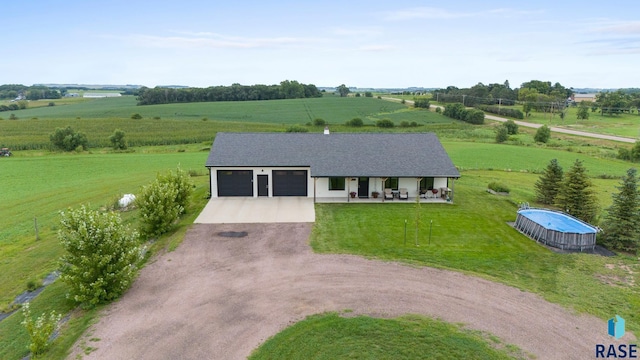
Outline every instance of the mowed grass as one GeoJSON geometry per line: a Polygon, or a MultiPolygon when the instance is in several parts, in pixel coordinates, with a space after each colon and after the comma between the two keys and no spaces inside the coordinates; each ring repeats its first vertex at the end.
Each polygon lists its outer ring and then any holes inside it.
{"type": "MultiPolygon", "coordinates": [[[[72,347],[89,326],[93,323],[105,304],[91,310],[83,310],[65,297],[70,288],[63,282],[58,280],[48,286],[35,298],[30,302],[33,317],[53,311],[65,315],[57,338],[51,343],[51,347],[43,357],[47,359],[65,359],[72,347]]],[[[186,231],[207,202],[206,196],[208,192],[208,177],[200,176],[193,179],[196,186],[191,201],[186,212],[172,231],[156,240],[144,244],[147,248],[147,256],[167,250],[173,250],[182,240],[186,231]]],[[[0,322],[0,359],[23,359],[28,353],[29,336],[21,323],[24,317],[20,310],[0,322]]],[[[99,338],[90,338],[77,343],[83,353],[89,354],[95,346],[99,346],[99,338]]],[[[135,228],[137,210],[122,213],[125,222],[135,228]]]]}
{"type": "MultiPolygon", "coordinates": [[[[577,119],[577,115],[578,107],[570,107],[565,111],[567,112],[563,120],[558,113],[553,114],[540,112],[531,112],[531,115],[521,121],[543,124],[590,132],[621,136],[633,138],[640,138],[640,117],[637,113],[633,114],[609,115],[601,115],[599,111],[593,112],[589,108],[589,118],[585,120],[583,119],[577,119]]],[[[522,105],[516,106],[505,106],[505,108],[512,108],[522,111],[522,105]]]]}
{"type": "Polygon", "coordinates": [[[351,317],[342,317],[337,312],[310,316],[269,339],[251,354],[249,360],[284,359],[402,359],[503,359],[526,358],[515,346],[501,344],[497,338],[481,333],[463,329],[458,326],[419,316],[407,316],[391,319],[378,319],[365,316],[351,317]],[[499,346],[504,347],[501,351],[495,348],[499,346]]]}
{"type": "Polygon", "coordinates": [[[0,177],[4,191],[0,192],[0,217],[3,225],[0,229],[0,307],[5,307],[20,293],[25,290],[28,280],[40,280],[57,267],[57,260],[62,252],[56,237],[58,211],[88,203],[94,209],[112,204],[121,194],[138,192],[141,186],[153,181],[157,173],[175,169],[179,166],[185,170],[193,169],[205,173],[204,164],[207,156],[207,152],[144,153],[107,154],[66,154],[32,157],[14,157],[2,159],[0,177]],[[37,219],[40,240],[36,240],[34,218],[37,219]]]}
{"type": "MultiPolygon", "coordinates": [[[[444,140],[443,145],[456,166],[463,169],[488,169],[535,172],[542,172],[553,158],[557,159],[565,171],[569,169],[577,159],[581,160],[587,169],[590,176],[595,177],[603,175],[618,176],[622,177],[630,167],[634,167],[634,164],[620,160],[612,159],[603,151],[603,158],[576,152],[564,151],[551,148],[531,146],[527,147],[503,144],[450,141],[444,140]]],[[[590,146],[589,150],[594,149],[590,146]]]]}
{"type": "MultiPolygon", "coordinates": [[[[542,295],[550,301],[606,319],[617,313],[627,319],[629,330],[640,330],[640,291],[636,285],[640,280],[640,268],[636,259],[623,257],[608,258],[585,254],[557,254],[529,239],[506,223],[515,221],[517,206],[514,198],[491,195],[486,192],[487,184],[492,179],[502,180],[510,185],[519,183],[516,199],[529,200],[536,175],[491,171],[465,171],[455,184],[455,204],[422,204],[420,211],[421,224],[418,229],[418,246],[415,245],[415,205],[411,203],[361,204],[316,204],[316,223],[311,236],[311,245],[316,252],[349,253],[385,260],[404,261],[413,264],[459,270],[542,295]],[[408,235],[405,244],[404,233],[404,222],[408,220],[408,235]],[[509,180],[515,174],[515,179],[509,180]]],[[[608,187],[616,183],[609,179],[608,187]]]]}

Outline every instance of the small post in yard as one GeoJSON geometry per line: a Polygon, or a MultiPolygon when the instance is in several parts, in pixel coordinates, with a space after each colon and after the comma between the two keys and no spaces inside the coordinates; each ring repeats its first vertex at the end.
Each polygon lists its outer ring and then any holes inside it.
{"type": "Polygon", "coordinates": [[[406,247],[407,233],[407,221],[405,218],[404,225],[404,244],[406,247]]]}
{"type": "Polygon", "coordinates": [[[37,217],[34,217],[34,224],[35,230],[36,240],[39,240],[38,226],[37,221],[37,217]]]}
{"type": "Polygon", "coordinates": [[[429,246],[431,241],[432,228],[433,220],[430,220],[430,224],[429,239],[429,244],[428,242],[429,246]]]}

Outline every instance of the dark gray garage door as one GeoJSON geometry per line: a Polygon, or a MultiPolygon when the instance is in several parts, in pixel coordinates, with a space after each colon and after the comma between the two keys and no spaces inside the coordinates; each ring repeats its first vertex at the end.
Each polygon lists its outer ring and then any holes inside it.
{"type": "Polygon", "coordinates": [[[218,196],[253,196],[253,170],[217,170],[218,196]]]}
{"type": "Polygon", "coordinates": [[[273,196],[307,196],[307,170],[273,170],[273,196]]]}

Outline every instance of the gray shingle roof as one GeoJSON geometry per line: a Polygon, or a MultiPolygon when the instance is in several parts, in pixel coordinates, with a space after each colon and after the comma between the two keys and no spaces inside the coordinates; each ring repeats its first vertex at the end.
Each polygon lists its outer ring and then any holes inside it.
{"type": "Polygon", "coordinates": [[[457,177],[461,176],[434,133],[334,133],[330,134],[308,133],[218,133],[215,139],[206,163],[206,167],[310,167],[310,174],[314,177],[332,176],[409,177],[457,177]]]}

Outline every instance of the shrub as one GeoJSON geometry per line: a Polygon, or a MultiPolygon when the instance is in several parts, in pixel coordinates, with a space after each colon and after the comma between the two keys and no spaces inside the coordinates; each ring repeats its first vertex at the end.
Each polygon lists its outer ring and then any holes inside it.
{"type": "Polygon", "coordinates": [[[484,121],[485,113],[479,110],[466,110],[466,113],[463,120],[469,123],[479,125],[484,123],[484,121]]]}
{"type": "Polygon", "coordinates": [[[142,119],[142,117],[139,113],[135,113],[131,115],[131,119],[142,119]]]}
{"type": "Polygon", "coordinates": [[[167,232],[173,227],[173,223],[177,220],[180,214],[184,212],[184,208],[175,201],[178,196],[178,189],[174,184],[166,182],[161,182],[158,178],[154,182],[142,188],[140,195],[136,197],[135,205],[139,208],[140,220],[140,231],[141,235],[148,238],[159,236],[167,232]]]}
{"type": "Polygon", "coordinates": [[[61,279],[70,286],[70,292],[68,297],[88,308],[116,299],[128,288],[132,281],[138,264],[142,257],[141,250],[138,243],[138,233],[123,225],[120,215],[114,212],[102,213],[90,210],[83,206],[78,209],[61,212],[61,228],[58,232],[58,236],[66,253],[61,257],[61,279]]]}
{"type": "Polygon", "coordinates": [[[48,105],[50,107],[55,106],[55,103],[53,102],[49,102],[48,105]]]}
{"type": "Polygon", "coordinates": [[[407,121],[401,121],[399,125],[401,127],[409,127],[410,125],[411,124],[407,121]]]}
{"type": "Polygon", "coordinates": [[[12,120],[17,120],[18,118],[15,114],[11,113],[13,114],[10,114],[9,119],[12,120]]]}
{"type": "Polygon", "coordinates": [[[112,146],[115,150],[123,150],[127,149],[127,144],[125,138],[124,140],[125,135],[125,132],[119,129],[116,129],[113,134],[109,137],[109,141],[111,142],[112,146]]]}
{"type": "Polygon", "coordinates": [[[313,125],[316,126],[324,126],[326,125],[326,121],[324,119],[320,118],[317,118],[313,120],[313,125]]]}
{"type": "Polygon", "coordinates": [[[496,137],[495,139],[497,143],[502,143],[508,140],[508,130],[506,126],[505,125],[501,125],[496,128],[496,137]]]}
{"type": "Polygon", "coordinates": [[[511,192],[510,191],[510,190],[506,185],[493,181],[495,182],[491,182],[488,184],[488,188],[496,192],[507,193],[511,192]]]}
{"type": "Polygon", "coordinates": [[[516,135],[518,132],[518,125],[512,120],[507,120],[507,121],[502,124],[506,127],[506,128],[509,135],[516,135]]]}
{"type": "Polygon", "coordinates": [[[402,99],[401,102],[401,104],[406,104],[406,100],[404,99],[402,99]]]}
{"type": "Polygon", "coordinates": [[[487,112],[499,115],[520,119],[524,119],[524,115],[522,111],[515,109],[508,108],[492,105],[482,105],[480,104],[475,106],[478,109],[487,112]]]}
{"type": "Polygon", "coordinates": [[[538,128],[534,136],[534,140],[537,142],[543,143],[547,143],[550,138],[550,129],[548,126],[544,125],[542,127],[538,128]]]}
{"type": "Polygon", "coordinates": [[[286,130],[286,132],[291,133],[304,133],[308,132],[308,129],[297,125],[295,125],[288,127],[286,130]]]}
{"type": "Polygon", "coordinates": [[[58,149],[65,151],[71,151],[76,150],[80,147],[80,150],[86,150],[88,143],[88,141],[84,133],[74,131],[69,125],[65,128],[56,128],[55,132],[50,135],[50,140],[53,146],[58,149]]]}
{"type": "Polygon", "coordinates": [[[59,328],[59,322],[62,316],[53,311],[51,312],[48,317],[44,313],[34,320],[31,315],[30,306],[29,301],[22,306],[22,310],[24,317],[22,324],[25,328],[30,338],[30,343],[28,348],[32,354],[32,358],[36,358],[37,356],[42,354],[48,349],[49,343],[49,339],[54,332],[59,328]]]}
{"type": "Polygon", "coordinates": [[[417,122],[413,121],[410,123],[411,128],[412,127],[417,127],[419,126],[417,122]]]}
{"type": "Polygon", "coordinates": [[[353,118],[345,123],[346,126],[359,127],[363,126],[363,120],[360,118],[353,118]]]}
{"type": "Polygon", "coordinates": [[[183,208],[182,213],[185,211],[189,204],[189,200],[192,193],[194,185],[189,176],[185,171],[178,167],[175,173],[171,171],[164,175],[158,175],[157,177],[160,182],[165,183],[172,184],[176,188],[177,192],[175,198],[175,202],[183,208]]]}
{"type": "Polygon", "coordinates": [[[365,97],[373,97],[373,96],[372,92],[367,91],[367,92],[364,93],[365,97]]]}
{"type": "Polygon", "coordinates": [[[440,107],[436,107],[436,113],[442,113],[442,108],[440,107]]]}
{"type": "Polygon", "coordinates": [[[356,97],[361,97],[361,94],[360,93],[356,93],[355,96],[356,97]]]}
{"type": "Polygon", "coordinates": [[[424,108],[429,109],[430,107],[430,103],[428,99],[415,99],[414,102],[414,107],[419,108],[424,108]]]}
{"type": "Polygon", "coordinates": [[[391,128],[395,126],[395,124],[389,119],[383,119],[376,121],[376,127],[387,128],[391,128]]]}

